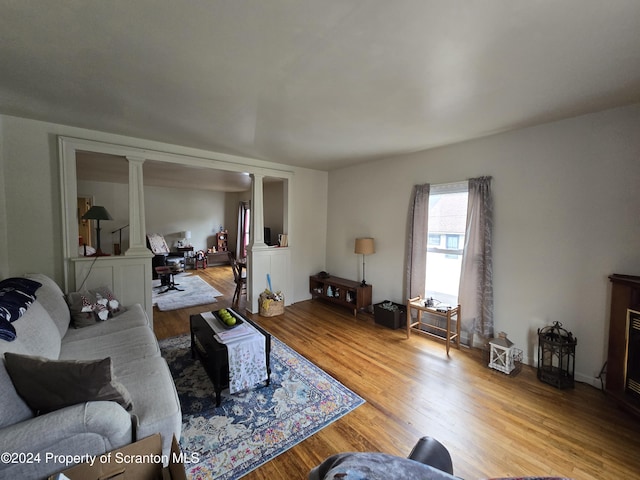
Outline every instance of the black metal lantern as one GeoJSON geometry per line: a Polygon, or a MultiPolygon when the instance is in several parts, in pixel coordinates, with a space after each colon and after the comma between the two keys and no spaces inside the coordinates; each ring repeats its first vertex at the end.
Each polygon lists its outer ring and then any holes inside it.
{"type": "Polygon", "coordinates": [[[577,343],[577,339],[573,337],[572,333],[563,328],[561,323],[556,321],[552,325],[538,330],[539,343],[538,354],[538,369],[537,373],[538,379],[561,389],[574,387],[575,349],[577,343]]]}

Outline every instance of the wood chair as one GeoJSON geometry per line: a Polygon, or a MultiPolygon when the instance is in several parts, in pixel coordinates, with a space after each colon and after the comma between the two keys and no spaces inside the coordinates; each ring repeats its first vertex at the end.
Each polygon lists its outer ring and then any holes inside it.
{"type": "Polygon", "coordinates": [[[234,280],[236,285],[232,300],[232,304],[237,306],[239,302],[240,297],[243,292],[246,296],[246,276],[243,275],[243,268],[234,258],[231,264],[234,276],[234,280]]]}

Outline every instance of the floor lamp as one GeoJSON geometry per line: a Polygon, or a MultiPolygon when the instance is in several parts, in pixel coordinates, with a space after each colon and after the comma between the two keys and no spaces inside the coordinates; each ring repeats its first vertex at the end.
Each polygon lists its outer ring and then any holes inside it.
{"type": "Polygon", "coordinates": [[[107,256],[110,254],[106,254],[101,251],[100,234],[100,220],[113,220],[113,219],[104,206],[92,206],[82,217],[82,219],[87,220],[96,220],[96,253],[90,256],[107,256]]]}
{"type": "Polygon", "coordinates": [[[374,240],[373,238],[356,238],[355,242],[355,246],[354,253],[363,255],[363,272],[361,286],[366,286],[365,275],[365,255],[375,253],[374,240]]]}

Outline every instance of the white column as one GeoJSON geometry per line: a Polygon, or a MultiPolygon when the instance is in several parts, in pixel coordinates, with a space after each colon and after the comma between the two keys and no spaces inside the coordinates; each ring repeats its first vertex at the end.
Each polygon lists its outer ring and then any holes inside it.
{"type": "Polygon", "coordinates": [[[251,248],[256,247],[266,247],[264,240],[264,207],[263,184],[264,174],[251,174],[252,182],[251,218],[251,227],[250,244],[251,248]]]}
{"type": "Polygon", "coordinates": [[[151,257],[151,253],[146,246],[146,234],[145,219],[144,196],[143,173],[143,164],[145,160],[143,157],[127,156],[129,167],[129,221],[130,243],[129,249],[125,253],[125,255],[143,255],[147,254],[151,257]]]}
{"type": "Polygon", "coordinates": [[[247,309],[254,314],[258,311],[258,298],[260,293],[265,289],[267,268],[262,263],[257,253],[269,247],[264,242],[264,210],[263,183],[264,175],[255,173],[251,174],[252,182],[251,215],[250,243],[248,247],[247,290],[247,309]]]}

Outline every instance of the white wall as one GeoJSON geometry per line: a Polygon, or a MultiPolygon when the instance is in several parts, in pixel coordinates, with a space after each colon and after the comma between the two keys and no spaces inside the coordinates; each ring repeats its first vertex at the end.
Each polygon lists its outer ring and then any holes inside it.
{"type": "MultiPolygon", "coordinates": [[[[93,198],[94,205],[104,206],[114,220],[104,221],[100,221],[101,233],[101,250],[106,253],[113,254],[113,244],[119,241],[119,235],[110,233],[113,231],[129,224],[128,196],[128,185],[108,182],[78,181],[78,196],[93,198]]],[[[123,245],[120,246],[123,253],[129,246],[128,238],[129,228],[123,229],[123,245]]],[[[96,242],[96,238],[95,221],[91,221],[92,237],[92,244],[95,248],[96,242]]]]}
{"type": "Polygon", "coordinates": [[[63,275],[62,244],[60,178],[55,134],[65,130],[54,126],[49,128],[42,124],[12,117],[3,116],[1,125],[2,133],[4,173],[6,238],[0,238],[0,250],[6,251],[8,255],[6,265],[2,272],[3,276],[11,276],[27,272],[46,272],[61,283],[63,275]]]}
{"type": "Polygon", "coordinates": [[[489,137],[456,145],[360,165],[331,172],[329,176],[327,267],[332,274],[357,279],[361,276],[361,256],[353,254],[353,241],[358,236],[373,236],[376,241],[376,253],[366,258],[366,278],[373,286],[374,303],[387,299],[404,302],[405,243],[408,209],[412,186],[416,184],[453,182],[484,175],[492,175],[495,210],[494,252],[495,331],[505,331],[531,364],[537,356],[537,328],[559,321],[577,337],[576,378],[593,383],[606,358],[608,323],[609,275],[613,273],[640,274],[640,106],[636,105],[489,137]]]}
{"type": "Polygon", "coordinates": [[[176,242],[182,239],[183,232],[190,230],[192,237],[190,241],[195,250],[205,250],[215,245],[215,235],[219,230],[220,225],[225,225],[224,213],[225,209],[225,193],[221,192],[176,188],[152,187],[146,186],[145,191],[145,205],[146,227],[148,233],[158,233],[164,236],[169,246],[173,250],[177,247],[176,242]]]}
{"type": "MultiPolygon", "coordinates": [[[[145,212],[147,233],[157,233],[163,235],[171,249],[175,250],[177,241],[182,240],[185,231],[190,230],[192,235],[191,242],[195,250],[205,250],[215,245],[215,234],[219,229],[220,225],[227,226],[225,219],[225,205],[227,194],[220,192],[187,188],[177,188],[145,186],[145,212]]],[[[113,218],[113,221],[101,221],[101,245],[104,252],[113,253],[113,243],[117,243],[120,238],[116,232],[113,236],[110,232],[129,224],[128,195],[128,185],[108,182],[78,181],[79,196],[89,196],[94,198],[95,204],[105,206],[113,218]]],[[[129,228],[124,228],[122,234],[122,253],[129,247],[129,228]]],[[[95,236],[95,225],[91,224],[95,236]]],[[[235,223],[229,227],[235,229],[235,223]]]]}
{"type": "Polygon", "coordinates": [[[8,260],[9,256],[6,246],[8,241],[7,234],[7,220],[5,182],[6,184],[5,163],[5,156],[3,129],[3,117],[0,115],[0,278],[5,278],[9,269],[8,260]]]}
{"type": "MultiPolygon", "coordinates": [[[[61,186],[57,139],[61,135],[204,158],[216,156],[211,152],[84,129],[8,116],[0,116],[0,160],[4,175],[0,192],[4,189],[4,208],[0,209],[0,252],[6,252],[6,262],[0,264],[0,272],[3,277],[31,272],[41,272],[51,276],[62,285],[64,273],[63,264],[61,186]],[[1,236],[2,225],[6,225],[7,236],[1,236]]],[[[294,302],[308,297],[308,276],[325,263],[325,234],[328,173],[246,158],[246,164],[256,168],[269,168],[293,171],[290,216],[291,261],[293,268],[294,302]],[[313,216],[306,211],[307,206],[313,209],[313,216]]]]}
{"type": "Polygon", "coordinates": [[[310,298],[309,287],[309,275],[313,274],[326,269],[325,254],[328,250],[327,243],[327,228],[328,175],[324,172],[305,169],[299,169],[296,173],[291,186],[293,202],[289,206],[289,223],[291,228],[288,234],[289,247],[292,251],[292,269],[295,273],[293,280],[293,286],[295,294],[295,301],[310,298]]]}

